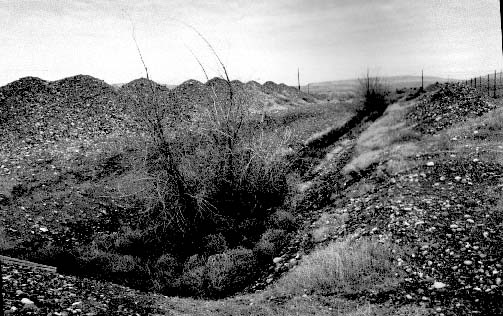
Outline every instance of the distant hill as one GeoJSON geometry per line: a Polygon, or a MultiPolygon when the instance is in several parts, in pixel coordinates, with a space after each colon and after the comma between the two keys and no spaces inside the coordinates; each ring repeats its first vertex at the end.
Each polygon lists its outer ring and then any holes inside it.
{"type": "MultiPolygon", "coordinates": [[[[112,83],[111,86],[117,89],[118,89],[129,83],[112,83]]],[[[167,84],[158,84],[165,87],[171,90],[177,87],[177,85],[167,84]]]]}
{"type": "MultiPolygon", "coordinates": [[[[342,80],[319,82],[312,83],[301,87],[301,90],[312,93],[325,95],[329,97],[349,97],[355,93],[360,84],[358,79],[348,79],[346,80],[342,80]]],[[[421,76],[389,76],[387,77],[381,77],[382,81],[389,86],[391,90],[398,89],[417,87],[421,86],[421,76]]],[[[455,79],[449,79],[432,76],[424,76],[424,83],[425,87],[431,84],[438,82],[440,83],[450,81],[460,81],[455,79]]]]}

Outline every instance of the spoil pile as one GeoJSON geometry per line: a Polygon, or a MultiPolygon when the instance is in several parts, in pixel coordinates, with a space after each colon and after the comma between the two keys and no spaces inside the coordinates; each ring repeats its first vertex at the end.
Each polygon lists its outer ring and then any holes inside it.
{"type": "Polygon", "coordinates": [[[123,121],[121,117],[122,109],[116,101],[117,94],[112,87],[100,80],[89,76],[79,75],[53,82],[47,82],[37,78],[24,78],[14,82],[0,89],[0,108],[2,113],[1,127],[5,131],[4,135],[12,141],[18,141],[30,144],[79,138],[100,136],[108,133],[113,129],[122,127],[123,121]]]}
{"type": "Polygon", "coordinates": [[[442,86],[439,90],[425,96],[417,105],[414,110],[409,113],[406,118],[409,123],[418,131],[424,134],[433,134],[452,125],[469,118],[479,116],[495,108],[494,104],[487,102],[486,97],[482,95],[474,88],[459,84],[447,84],[442,86]]]}

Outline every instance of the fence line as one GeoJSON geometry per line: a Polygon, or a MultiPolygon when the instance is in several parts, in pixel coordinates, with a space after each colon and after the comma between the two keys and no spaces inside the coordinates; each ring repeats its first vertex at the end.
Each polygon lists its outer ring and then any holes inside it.
{"type": "Polygon", "coordinates": [[[480,91],[480,92],[492,97],[495,98],[503,96],[503,71],[498,72],[495,69],[494,74],[487,74],[487,78],[484,76],[476,76],[466,80],[462,81],[465,85],[475,88],[480,91]]]}

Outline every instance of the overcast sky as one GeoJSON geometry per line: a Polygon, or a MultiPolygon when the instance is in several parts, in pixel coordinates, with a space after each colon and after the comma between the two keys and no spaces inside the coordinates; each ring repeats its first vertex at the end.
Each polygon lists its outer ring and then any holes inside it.
{"type": "Polygon", "coordinates": [[[136,37],[152,79],[164,83],[177,84],[191,78],[204,81],[204,76],[193,54],[202,62],[211,78],[221,74],[216,60],[202,39],[185,24],[190,24],[201,32],[214,47],[228,69],[231,79],[282,82],[296,85],[298,66],[303,83],[360,77],[369,68],[380,75],[418,75],[423,67],[426,75],[459,78],[487,73],[502,68],[501,37],[498,0],[231,0],[133,0],[129,1],[109,0],[0,0],[0,86],[24,76],[35,76],[48,80],[54,80],[78,74],[88,74],[112,83],[127,82],[144,75],[132,35],[132,23],[135,27],[136,37]]]}

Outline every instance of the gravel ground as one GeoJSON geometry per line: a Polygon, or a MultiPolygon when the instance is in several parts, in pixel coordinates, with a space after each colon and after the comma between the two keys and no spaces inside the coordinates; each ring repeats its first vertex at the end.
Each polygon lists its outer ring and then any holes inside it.
{"type": "Polygon", "coordinates": [[[118,285],[82,278],[78,278],[26,267],[6,263],[2,265],[3,273],[2,277],[4,294],[4,315],[53,315],[57,316],[68,315],[149,315],[156,314],[156,296],[152,294],[146,294],[118,285]]]}
{"type": "MultiPolygon", "coordinates": [[[[305,222],[313,222],[328,209],[338,216],[347,216],[347,221],[334,230],[331,236],[321,242],[350,237],[359,238],[371,236],[400,245],[404,252],[397,252],[397,264],[403,268],[404,282],[394,291],[369,298],[377,302],[391,302],[395,304],[420,304],[432,308],[440,315],[503,315],[503,253],[500,248],[503,237],[503,166],[477,158],[477,154],[460,156],[452,153],[416,156],[419,166],[392,177],[378,177],[375,173],[364,175],[365,181],[374,184],[373,189],[359,197],[351,198],[345,197],[323,210],[312,206],[305,222]]],[[[139,315],[155,314],[159,296],[138,292],[122,286],[7,264],[3,266],[4,299],[6,315],[139,315]]],[[[425,134],[433,134],[469,117],[478,116],[494,108],[492,103],[488,102],[473,89],[459,85],[447,85],[423,98],[407,118],[415,129],[425,134]]],[[[16,205],[16,217],[9,215],[12,209],[0,208],[2,225],[10,230],[11,235],[27,233],[42,241],[82,239],[73,233],[67,236],[64,229],[67,225],[59,215],[37,217],[38,213],[21,205],[16,205]],[[23,227],[17,231],[16,222],[22,223],[23,227]]],[[[51,157],[39,164],[34,160],[33,149],[47,140],[33,132],[29,138],[23,140],[16,155],[21,161],[14,161],[7,150],[14,142],[0,143],[0,176],[11,177],[19,172],[14,169],[28,170],[23,161],[33,162],[33,171],[41,165],[45,168],[43,173],[51,172],[51,157]]],[[[283,255],[276,258],[269,271],[254,289],[262,288],[297,264],[310,238],[304,230],[302,235],[292,238],[292,244],[283,255]]],[[[35,97],[49,89],[42,81],[25,82],[24,84],[38,85],[36,89],[23,95],[33,102],[42,102],[35,97]]],[[[97,206],[92,216],[108,219],[109,215],[97,206]]],[[[0,99],[18,100],[4,91],[0,99]]],[[[67,170],[61,170],[62,176],[72,176],[67,170]]],[[[33,205],[43,208],[43,204],[33,200],[33,205]]],[[[94,127],[80,126],[92,133],[94,127]]],[[[21,125],[12,125],[17,134],[21,125]]],[[[45,185],[53,185],[51,176],[45,185]]],[[[44,112],[36,110],[34,116],[44,112]]],[[[98,228],[83,227],[91,231],[98,228]]],[[[78,205],[70,209],[79,210],[78,205]]]]}
{"type": "Polygon", "coordinates": [[[424,134],[434,134],[439,131],[471,117],[479,116],[495,108],[495,105],[491,102],[487,102],[488,98],[473,88],[464,85],[456,84],[448,84],[443,86],[438,90],[423,97],[418,103],[414,110],[409,113],[406,118],[408,123],[414,126],[414,128],[424,134]]]}
{"type": "Polygon", "coordinates": [[[426,162],[418,167],[381,183],[375,179],[378,189],[360,198],[349,199],[343,209],[349,216],[346,226],[340,231],[340,235],[352,234],[356,237],[371,236],[390,240],[404,248],[404,253],[398,256],[397,261],[406,274],[405,282],[392,299],[397,302],[415,301],[436,309],[440,315],[465,315],[469,314],[498,315],[503,313],[503,295],[502,276],[503,254],[500,249],[503,236],[503,205],[500,198],[503,192],[503,169],[501,165],[475,159],[469,160],[449,154],[416,158],[426,162]]]}

